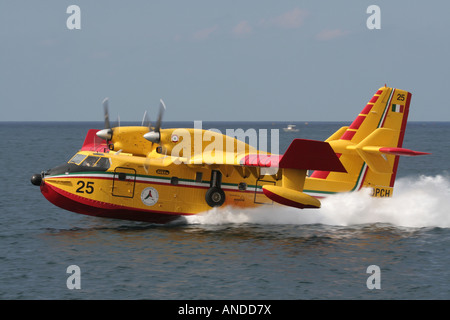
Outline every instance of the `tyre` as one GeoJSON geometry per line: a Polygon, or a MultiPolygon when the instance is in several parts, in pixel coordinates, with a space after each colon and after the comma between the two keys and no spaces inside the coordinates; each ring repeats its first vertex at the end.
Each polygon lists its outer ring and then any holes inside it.
{"type": "Polygon", "coordinates": [[[217,207],[222,205],[225,201],[225,194],[223,190],[217,187],[212,187],[206,192],[205,199],[208,205],[212,207],[217,207]]]}

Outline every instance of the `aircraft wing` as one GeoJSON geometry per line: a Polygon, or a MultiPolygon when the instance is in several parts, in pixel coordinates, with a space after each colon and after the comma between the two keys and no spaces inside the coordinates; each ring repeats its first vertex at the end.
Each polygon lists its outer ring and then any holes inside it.
{"type": "Polygon", "coordinates": [[[347,172],[331,147],[327,142],[303,139],[294,139],[286,151],[284,155],[269,154],[265,152],[254,152],[238,154],[231,152],[217,152],[212,155],[203,153],[189,159],[188,164],[193,165],[225,165],[266,168],[273,167],[302,170],[324,170],[342,172],[347,172]]]}
{"type": "Polygon", "coordinates": [[[244,166],[274,167],[278,167],[278,163],[281,156],[268,154],[264,152],[258,153],[253,152],[251,153],[244,153],[224,152],[216,152],[212,155],[203,153],[204,154],[195,155],[189,159],[188,164],[193,165],[221,165],[244,166]]]}

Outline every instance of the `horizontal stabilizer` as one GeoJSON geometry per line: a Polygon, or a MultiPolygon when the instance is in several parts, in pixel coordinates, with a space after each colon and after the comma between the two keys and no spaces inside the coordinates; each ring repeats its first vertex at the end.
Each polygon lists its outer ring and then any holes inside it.
{"type": "Polygon", "coordinates": [[[391,154],[401,156],[413,156],[428,155],[432,153],[429,153],[417,151],[416,151],[404,148],[389,148],[385,147],[387,148],[380,148],[379,151],[383,153],[391,154]]]}
{"type": "Polygon", "coordinates": [[[345,148],[349,150],[355,150],[364,161],[366,162],[370,169],[379,174],[393,174],[393,167],[384,154],[399,156],[416,156],[430,154],[428,153],[421,152],[399,147],[389,147],[389,145],[393,145],[396,141],[395,137],[399,133],[393,129],[385,128],[379,128],[375,130],[357,145],[349,145],[345,148]]]}

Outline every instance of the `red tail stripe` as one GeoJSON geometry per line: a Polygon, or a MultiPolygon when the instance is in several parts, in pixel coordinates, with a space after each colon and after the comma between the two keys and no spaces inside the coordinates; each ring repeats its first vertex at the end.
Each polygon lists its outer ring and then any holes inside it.
{"type": "Polygon", "coordinates": [[[378,95],[374,95],[370,101],[368,102],[374,103],[378,100],[379,96],[378,95]]]}
{"type": "Polygon", "coordinates": [[[361,115],[357,117],[353,122],[349,128],[350,129],[359,129],[360,125],[362,124],[366,117],[367,116],[361,116],[361,115]]]}
{"type": "Polygon", "coordinates": [[[368,114],[372,108],[373,106],[373,104],[368,103],[362,111],[361,114],[368,114]]]}
{"type": "Polygon", "coordinates": [[[347,130],[342,136],[340,139],[343,140],[351,140],[355,134],[357,132],[355,131],[351,131],[347,130]]]}

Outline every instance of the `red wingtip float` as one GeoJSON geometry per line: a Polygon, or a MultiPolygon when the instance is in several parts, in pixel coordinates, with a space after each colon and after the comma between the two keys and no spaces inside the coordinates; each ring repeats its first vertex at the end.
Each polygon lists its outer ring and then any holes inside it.
{"type": "Polygon", "coordinates": [[[105,128],[101,130],[89,129],[81,149],[65,164],[33,176],[31,180],[33,184],[40,186],[42,193],[51,203],[68,210],[84,214],[102,217],[164,223],[185,215],[194,215],[214,207],[227,205],[245,207],[279,204],[299,208],[317,208],[321,206],[320,199],[334,193],[356,191],[362,188],[373,188],[373,196],[392,196],[395,179],[400,156],[416,156],[430,154],[402,148],[412,93],[384,86],[375,93],[350,125],[339,129],[325,141],[294,139],[283,155],[266,154],[235,138],[211,131],[199,129],[162,129],[162,114],[166,107],[161,100],[159,117],[154,128],[150,124],[133,127],[111,127],[109,122],[108,99],[103,102],[105,114],[105,128]]]}

